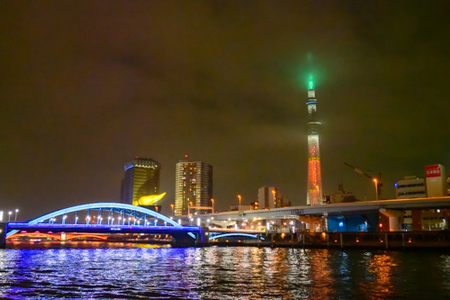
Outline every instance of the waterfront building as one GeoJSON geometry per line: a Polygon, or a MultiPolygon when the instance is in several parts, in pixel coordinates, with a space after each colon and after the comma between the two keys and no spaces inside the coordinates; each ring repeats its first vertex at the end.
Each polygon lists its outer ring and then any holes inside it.
{"type": "Polygon", "coordinates": [[[189,215],[195,213],[199,214],[211,212],[212,210],[213,186],[213,167],[209,164],[199,161],[191,161],[187,160],[181,160],[176,164],[175,193],[175,208],[174,212],[175,216],[189,215]]]}
{"type": "Polygon", "coordinates": [[[125,174],[122,181],[121,192],[121,202],[124,203],[148,207],[154,206],[166,193],[159,194],[160,176],[160,169],[161,167],[159,163],[153,159],[136,157],[135,159],[127,163],[124,167],[125,174]]]}
{"type": "Polygon", "coordinates": [[[440,164],[425,166],[426,184],[427,193],[427,197],[437,197],[446,196],[448,193],[447,189],[448,185],[446,175],[446,171],[444,166],[440,164]]]}
{"type": "Polygon", "coordinates": [[[406,176],[400,180],[395,183],[396,193],[396,198],[398,199],[417,198],[421,198],[426,197],[426,191],[425,180],[424,178],[420,178],[416,176],[406,176]]]}
{"type": "Polygon", "coordinates": [[[306,103],[308,111],[308,168],[307,191],[307,205],[317,205],[324,204],[322,191],[321,170],[320,159],[319,136],[318,130],[321,124],[317,119],[317,100],[315,97],[315,93],[313,80],[311,79],[308,84],[308,99],[306,103]]]}

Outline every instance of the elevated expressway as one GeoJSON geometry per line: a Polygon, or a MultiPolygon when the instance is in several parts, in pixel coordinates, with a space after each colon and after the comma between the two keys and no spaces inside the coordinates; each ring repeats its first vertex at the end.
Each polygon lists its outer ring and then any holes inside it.
{"type": "Polygon", "coordinates": [[[384,210],[399,210],[422,209],[433,209],[450,208],[450,196],[445,197],[436,197],[422,198],[400,199],[384,200],[359,202],[330,204],[313,206],[297,206],[269,209],[235,211],[207,214],[195,215],[191,217],[191,221],[188,216],[176,217],[184,224],[191,222],[196,223],[199,218],[202,225],[208,221],[210,222],[223,221],[231,222],[235,221],[256,219],[265,220],[290,219],[298,219],[303,216],[314,216],[318,217],[327,216],[339,216],[357,214],[372,213],[384,210]]]}

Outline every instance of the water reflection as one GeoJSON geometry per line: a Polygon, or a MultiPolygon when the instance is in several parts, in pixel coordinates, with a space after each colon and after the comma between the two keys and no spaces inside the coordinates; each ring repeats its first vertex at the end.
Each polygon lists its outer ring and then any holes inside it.
{"type": "Polygon", "coordinates": [[[319,249],[295,249],[243,247],[217,248],[189,248],[183,249],[159,247],[139,247],[130,244],[120,246],[114,245],[107,248],[83,248],[79,245],[75,248],[49,249],[45,246],[40,249],[14,249],[0,250],[0,298],[35,299],[48,297],[59,298],[115,298],[228,299],[369,299],[428,298],[432,296],[439,298],[450,298],[450,256],[446,254],[438,255],[432,254],[424,255],[408,252],[382,252],[346,251],[319,249]]]}
{"type": "Polygon", "coordinates": [[[311,298],[317,299],[321,298],[322,299],[330,298],[334,293],[333,284],[334,282],[332,274],[332,270],[330,268],[330,261],[329,250],[325,250],[321,251],[315,251],[311,253],[310,263],[311,267],[310,278],[312,279],[311,298]]]}
{"type": "Polygon", "coordinates": [[[366,271],[360,284],[362,290],[369,295],[369,299],[373,299],[388,298],[393,296],[394,290],[393,282],[395,269],[398,266],[396,260],[396,252],[374,254],[370,252],[368,252],[363,255],[363,259],[362,261],[364,265],[360,266],[366,271]]]}

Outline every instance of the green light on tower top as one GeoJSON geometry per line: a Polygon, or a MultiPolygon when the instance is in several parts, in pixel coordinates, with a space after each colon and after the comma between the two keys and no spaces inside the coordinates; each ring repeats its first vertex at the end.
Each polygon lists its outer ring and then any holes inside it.
{"type": "Polygon", "coordinates": [[[308,85],[308,89],[312,90],[313,88],[314,90],[314,84],[312,78],[310,81],[309,79],[308,85]]]}

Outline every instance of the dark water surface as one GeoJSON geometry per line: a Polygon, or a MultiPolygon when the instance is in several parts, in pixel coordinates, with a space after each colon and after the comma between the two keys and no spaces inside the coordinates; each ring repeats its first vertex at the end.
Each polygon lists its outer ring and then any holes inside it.
{"type": "Polygon", "coordinates": [[[450,299],[450,251],[385,251],[306,249],[263,248],[249,247],[173,248],[126,244],[103,244],[99,243],[85,244],[70,243],[64,246],[44,246],[34,249],[0,249],[0,298],[13,299],[156,299],[441,299],[450,299]]]}

